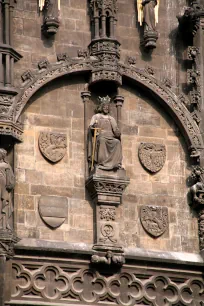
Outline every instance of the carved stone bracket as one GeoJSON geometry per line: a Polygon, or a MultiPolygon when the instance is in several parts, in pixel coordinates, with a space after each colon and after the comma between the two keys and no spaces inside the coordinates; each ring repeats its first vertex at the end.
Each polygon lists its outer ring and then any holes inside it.
{"type": "Polygon", "coordinates": [[[177,16],[179,23],[179,27],[181,32],[187,37],[187,35],[192,34],[190,35],[195,36],[199,28],[200,17],[204,15],[204,10],[202,6],[197,2],[199,1],[192,1],[190,7],[187,7],[183,15],[184,16],[177,16]]]}
{"type": "Polygon", "coordinates": [[[20,240],[13,231],[5,230],[0,229],[0,255],[4,255],[8,258],[12,258],[14,255],[14,247],[16,243],[20,241],[20,240]]]}
{"type": "Polygon", "coordinates": [[[109,250],[110,251],[106,251],[108,252],[102,255],[101,253],[97,252],[93,255],[92,255],[91,259],[91,263],[95,265],[112,265],[120,267],[125,263],[125,257],[123,253],[122,252],[118,254],[113,252],[109,250]]]}
{"type": "Polygon", "coordinates": [[[121,201],[122,195],[125,189],[129,183],[129,179],[127,178],[125,174],[125,170],[119,170],[115,171],[115,173],[112,171],[104,171],[96,168],[96,172],[90,176],[88,180],[86,182],[86,186],[91,196],[91,197],[94,201],[96,200],[98,204],[106,204],[117,205],[121,204],[121,201]]]}
{"type": "Polygon", "coordinates": [[[91,176],[87,179],[86,183],[86,187],[89,193],[95,204],[96,215],[96,219],[94,223],[96,224],[95,233],[96,233],[95,244],[93,249],[97,252],[92,256],[91,262],[97,264],[106,264],[110,265],[113,264],[121,266],[124,262],[124,258],[123,249],[120,244],[119,238],[118,207],[121,203],[122,194],[129,183],[129,179],[126,177],[125,170],[110,171],[106,171],[96,168],[91,176]]]}
{"type": "Polygon", "coordinates": [[[44,4],[43,9],[44,19],[43,23],[42,28],[41,28],[44,35],[49,37],[57,33],[58,29],[60,24],[58,14],[59,16],[59,13],[58,0],[44,0],[44,4]]]}

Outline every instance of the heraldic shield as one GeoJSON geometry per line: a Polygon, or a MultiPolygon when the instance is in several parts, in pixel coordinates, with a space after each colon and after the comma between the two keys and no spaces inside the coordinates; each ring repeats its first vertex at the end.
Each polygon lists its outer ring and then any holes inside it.
{"type": "Polygon", "coordinates": [[[166,150],[165,146],[161,144],[147,143],[141,143],[139,147],[139,157],[140,161],[144,167],[148,170],[153,173],[155,173],[162,169],[162,168],[164,165],[166,158],[166,150]]]}
{"type": "Polygon", "coordinates": [[[41,196],[40,200],[39,201],[39,212],[42,219],[46,224],[52,228],[56,228],[62,225],[65,221],[67,217],[68,213],[68,209],[67,198],[63,197],[47,196],[41,196]]]}
{"type": "Polygon", "coordinates": [[[65,156],[67,145],[67,140],[66,135],[62,134],[45,132],[41,132],[39,136],[39,147],[42,154],[50,161],[54,163],[58,162],[59,161],[65,156]]]}
{"type": "Polygon", "coordinates": [[[141,209],[140,213],[140,217],[142,225],[147,232],[154,237],[158,237],[162,235],[166,230],[168,226],[168,209],[167,207],[153,206],[142,206],[141,209]]]}

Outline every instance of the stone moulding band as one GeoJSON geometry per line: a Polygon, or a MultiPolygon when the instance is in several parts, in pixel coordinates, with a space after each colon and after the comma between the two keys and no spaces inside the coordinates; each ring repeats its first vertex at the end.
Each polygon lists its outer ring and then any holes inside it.
{"type": "MultiPolygon", "coordinates": [[[[170,115],[179,127],[186,141],[188,146],[192,146],[199,149],[204,147],[203,142],[198,125],[194,121],[186,107],[179,98],[172,90],[172,89],[166,86],[144,70],[128,66],[124,64],[120,64],[118,68],[122,76],[127,78],[130,83],[133,81],[143,88],[147,88],[151,93],[169,113],[170,115]]],[[[29,75],[31,76],[22,84],[20,93],[15,98],[12,106],[13,110],[13,123],[16,123],[23,111],[25,106],[29,100],[39,89],[55,79],[66,75],[77,74],[91,74],[95,58],[91,57],[87,59],[72,59],[68,58],[67,60],[48,65],[48,69],[38,70],[29,75]]]]}

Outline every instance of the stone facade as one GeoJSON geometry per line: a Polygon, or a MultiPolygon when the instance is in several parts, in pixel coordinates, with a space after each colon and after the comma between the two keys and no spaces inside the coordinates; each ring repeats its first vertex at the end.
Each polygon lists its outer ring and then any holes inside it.
{"type": "Polygon", "coordinates": [[[204,251],[204,209],[204,146],[203,142],[204,64],[204,10],[201,1],[176,0],[147,1],[127,0],[17,0],[1,0],[0,7],[4,18],[0,19],[0,277],[0,305],[66,305],[75,303],[81,305],[157,305],[202,305],[204,298],[204,287],[202,271],[204,251]],[[156,30],[152,31],[143,23],[139,24],[139,4],[141,12],[146,4],[149,10],[156,5],[153,12],[158,20],[156,30]],[[111,149],[115,143],[122,146],[123,161],[107,170],[102,163],[112,155],[111,149]],[[102,130],[98,121],[90,122],[96,111],[106,123],[102,130]],[[102,162],[98,161],[101,147],[105,143],[107,151],[103,150],[102,162]],[[10,183],[9,171],[15,175],[15,185],[10,183]]]}
{"type": "MultiPolygon", "coordinates": [[[[17,205],[17,231],[21,238],[33,238],[64,241],[93,243],[93,212],[92,203],[85,192],[84,181],[85,174],[84,155],[84,133],[83,129],[84,123],[83,105],[79,92],[83,90],[84,79],[59,80],[53,84],[47,86],[34,96],[23,114],[24,128],[24,141],[16,146],[16,169],[17,181],[15,198],[17,205]],[[38,210],[38,203],[40,195],[68,197],[68,216],[66,222],[59,228],[55,230],[49,229],[41,220],[38,210]],[[38,140],[40,131],[49,131],[62,133],[67,135],[68,143],[66,156],[58,163],[53,165],[44,158],[39,149],[38,140]]],[[[188,165],[189,161],[186,152],[186,147],[181,136],[178,136],[178,131],[171,119],[153,100],[149,98],[140,90],[133,90],[126,86],[120,90],[125,99],[122,112],[122,130],[123,164],[130,179],[130,183],[123,197],[123,203],[120,207],[121,244],[127,246],[168,251],[198,252],[197,218],[192,216],[187,200],[186,180],[189,176],[188,165]],[[169,230],[155,242],[144,230],[139,220],[139,213],[141,205],[162,205],[169,208],[169,230]],[[162,170],[153,175],[146,171],[141,164],[138,157],[138,147],[141,142],[150,142],[164,144],[167,151],[166,161],[162,170]]],[[[113,114],[115,110],[113,105],[113,114]]]]}

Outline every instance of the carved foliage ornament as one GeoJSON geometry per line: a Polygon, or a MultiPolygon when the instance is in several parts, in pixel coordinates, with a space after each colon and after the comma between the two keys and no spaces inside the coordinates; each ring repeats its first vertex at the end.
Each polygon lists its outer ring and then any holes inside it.
{"type": "Polygon", "coordinates": [[[117,0],[90,0],[90,7],[93,11],[94,7],[94,3],[96,7],[96,8],[100,10],[103,8],[106,10],[112,10],[113,8],[113,12],[116,13],[118,8],[117,7],[117,0]]]}
{"type": "Polygon", "coordinates": [[[50,161],[55,163],[61,160],[64,156],[66,152],[67,144],[67,140],[66,135],[62,134],[45,132],[41,132],[39,136],[39,147],[42,154],[50,161]]]}
{"type": "Polygon", "coordinates": [[[148,233],[154,237],[158,237],[162,235],[166,230],[168,225],[168,211],[167,207],[147,206],[142,206],[141,210],[140,215],[141,222],[144,228],[148,233]]]}
{"type": "Polygon", "coordinates": [[[141,143],[139,147],[139,157],[140,161],[144,167],[148,170],[153,173],[155,173],[162,169],[162,168],[164,165],[166,158],[166,150],[165,146],[161,144],[147,143],[141,143]]]}

